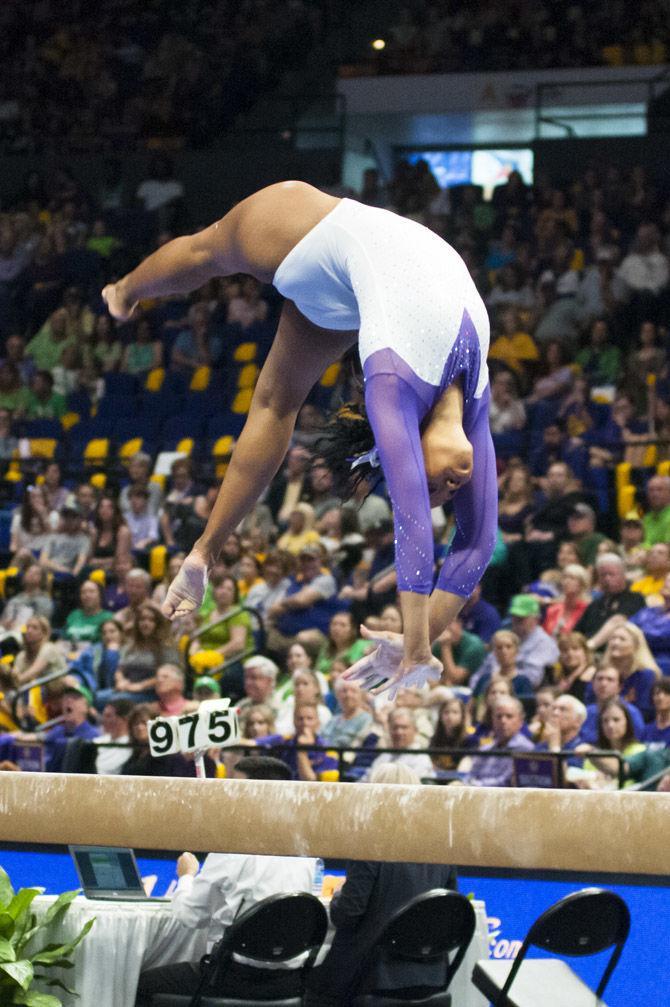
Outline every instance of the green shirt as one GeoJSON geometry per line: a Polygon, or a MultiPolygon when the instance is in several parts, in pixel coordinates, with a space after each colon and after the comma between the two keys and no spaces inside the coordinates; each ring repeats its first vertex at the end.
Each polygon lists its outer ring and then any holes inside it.
{"type": "Polygon", "coordinates": [[[487,655],[487,650],[486,646],[478,636],[463,629],[461,641],[456,645],[452,647],[452,652],[455,664],[466,669],[472,674],[479,669],[487,655]]]}
{"type": "Polygon", "coordinates": [[[595,562],[597,555],[598,548],[601,542],[605,540],[605,536],[598,532],[592,532],[581,538],[573,539],[580,561],[583,566],[592,566],[595,562]]]}
{"type": "Polygon", "coordinates": [[[651,511],[643,516],[642,521],[645,534],[643,545],[648,548],[657,543],[670,543],[670,505],[657,513],[651,511]]]}
{"type": "MultiPolygon", "coordinates": [[[[646,748],[626,759],[630,778],[634,781],[639,783],[649,778],[662,770],[670,767],[670,748],[646,748]]],[[[656,789],[657,784],[653,783],[649,789],[656,789]]]]}
{"type": "Polygon", "coordinates": [[[333,656],[329,656],[326,650],[322,651],[318,658],[316,666],[317,670],[327,676],[330,672],[334,661],[339,659],[345,662],[348,667],[355,663],[365,654],[366,650],[369,646],[369,642],[362,639],[358,639],[346,650],[333,656]]]}
{"type": "MultiPolygon", "coordinates": [[[[205,630],[199,639],[203,649],[217,649],[230,642],[230,628],[234,626],[244,626],[249,634],[252,628],[249,614],[243,611],[214,627],[210,630],[205,630]]],[[[216,612],[212,612],[212,620],[215,621],[220,617],[216,612]]]]}
{"type": "Polygon", "coordinates": [[[59,419],[66,413],[66,401],[64,396],[55,392],[45,401],[40,399],[31,391],[29,391],[26,412],[27,418],[32,419],[59,419]]]}
{"type": "Polygon", "coordinates": [[[113,613],[103,610],[98,613],[90,615],[85,614],[82,609],[74,609],[67,617],[65,628],[65,633],[67,637],[77,643],[92,642],[99,642],[101,626],[105,622],[114,618],[113,613]]]}
{"type": "Polygon", "coordinates": [[[576,361],[584,371],[588,371],[593,384],[616,384],[621,370],[621,355],[618,347],[609,346],[596,349],[588,346],[577,354],[576,361]]]}
{"type": "Polygon", "coordinates": [[[38,370],[51,370],[60,363],[62,354],[65,348],[76,345],[76,340],[71,335],[60,341],[53,340],[50,323],[47,321],[29,343],[26,348],[26,354],[32,358],[38,370]]]}
{"type": "Polygon", "coordinates": [[[19,410],[25,410],[28,405],[30,393],[26,387],[22,387],[11,392],[0,393],[0,408],[11,410],[13,412],[19,410]]]}

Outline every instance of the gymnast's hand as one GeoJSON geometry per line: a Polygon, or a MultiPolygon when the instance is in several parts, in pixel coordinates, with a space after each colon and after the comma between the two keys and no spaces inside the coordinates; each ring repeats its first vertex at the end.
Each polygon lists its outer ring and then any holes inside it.
{"type": "Polygon", "coordinates": [[[110,284],[104,287],[102,291],[102,297],[106,304],[109,312],[114,318],[120,321],[127,321],[132,315],[137,303],[129,300],[124,291],[123,280],[115,284],[110,284]]]}
{"type": "Polygon", "coordinates": [[[427,663],[414,663],[404,657],[404,635],[385,631],[374,632],[361,625],[361,634],[365,640],[380,641],[376,648],[353,665],[343,674],[342,678],[359,681],[362,687],[369,690],[372,695],[378,695],[388,691],[390,700],[394,700],[399,689],[412,686],[421,687],[430,681],[439,680],[443,670],[442,662],[432,656],[427,663]],[[371,688],[380,679],[386,680],[371,688]]]}
{"type": "Polygon", "coordinates": [[[161,609],[164,615],[171,619],[182,617],[199,608],[202,602],[208,580],[208,569],[207,564],[203,556],[193,549],[183,563],[177,575],[172,582],[161,609]]]}

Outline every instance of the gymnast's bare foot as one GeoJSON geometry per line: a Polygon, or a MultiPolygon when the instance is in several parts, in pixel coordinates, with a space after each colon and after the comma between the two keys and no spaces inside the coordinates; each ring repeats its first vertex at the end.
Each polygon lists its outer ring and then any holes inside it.
{"type": "Polygon", "coordinates": [[[182,617],[192,612],[201,605],[208,581],[208,565],[203,555],[194,549],[186,558],[169,588],[164,602],[161,608],[164,615],[171,619],[182,617]]]}

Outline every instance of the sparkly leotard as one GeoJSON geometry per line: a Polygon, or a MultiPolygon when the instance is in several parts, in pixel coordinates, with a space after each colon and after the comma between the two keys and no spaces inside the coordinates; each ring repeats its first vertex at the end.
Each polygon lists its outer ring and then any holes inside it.
{"type": "Polygon", "coordinates": [[[464,402],[464,430],[473,447],[473,478],[454,495],[454,511],[457,529],[436,586],[464,597],[470,594],[487,566],[495,543],[497,523],[497,491],[495,458],[488,422],[489,389],[486,359],[489,341],[489,323],[486,310],[463,260],[451,246],[425,227],[390,212],[344,199],[292,249],[275,273],[274,284],[283,295],[293,300],[307,318],[326,329],[359,329],[359,350],[364,373],[366,406],[394,511],[398,589],[427,594],[433,589],[434,549],[428,490],[421,444],[421,423],[446,388],[460,377],[464,402]]]}

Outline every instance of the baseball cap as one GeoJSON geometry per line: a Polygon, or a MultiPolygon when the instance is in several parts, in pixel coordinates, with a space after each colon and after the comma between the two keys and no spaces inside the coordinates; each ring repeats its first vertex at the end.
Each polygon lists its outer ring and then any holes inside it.
{"type": "Polygon", "coordinates": [[[622,523],[627,524],[642,524],[641,518],[637,510],[628,510],[624,516],[622,523]]]}
{"type": "Polygon", "coordinates": [[[209,676],[201,676],[196,678],[193,685],[194,691],[202,688],[207,689],[213,692],[217,695],[221,696],[221,689],[219,684],[216,680],[209,676]]]}
{"type": "Polygon", "coordinates": [[[575,505],[570,512],[570,516],[585,517],[595,518],[595,510],[587,504],[582,502],[575,505]]]}
{"type": "Polygon", "coordinates": [[[517,594],[512,599],[508,611],[508,615],[521,617],[534,616],[539,615],[540,611],[540,605],[537,599],[529,594],[517,594]]]}

